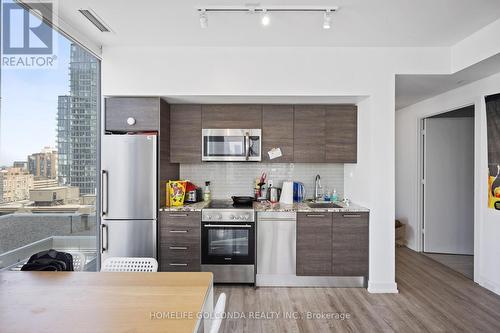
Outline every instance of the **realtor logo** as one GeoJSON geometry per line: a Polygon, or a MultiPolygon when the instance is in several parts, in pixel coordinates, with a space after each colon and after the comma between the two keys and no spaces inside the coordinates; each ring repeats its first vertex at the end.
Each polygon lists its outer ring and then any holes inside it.
{"type": "Polygon", "coordinates": [[[53,13],[54,6],[53,2],[23,2],[23,6],[17,3],[7,2],[2,2],[1,26],[2,35],[2,67],[25,67],[27,68],[54,67],[54,63],[57,58],[54,54],[54,31],[50,25],[43,22],[53,22],[53,13]]]}

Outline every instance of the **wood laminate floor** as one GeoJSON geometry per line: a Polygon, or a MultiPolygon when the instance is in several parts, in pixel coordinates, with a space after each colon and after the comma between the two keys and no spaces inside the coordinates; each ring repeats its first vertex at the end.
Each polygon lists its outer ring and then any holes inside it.
{"type": "Polygon", "coordinates": [[[400,294],[370,294],[365,289],[355,288],[258,288],[238,286],[216,286],[216,296],[223,291],[227,294],[226,312],[228,316],[232,314],[235,318],[223,320],[220,332],[417,332],[500,332],[500,297],[479,286],[461,274],[423,255],[406,248],[396,248],[396,278],[400,294]],[[308,312],[325,315],[350,314],[348,319],[329,319],[325,318],[307,319],[308,312]],[[291,317],[304,315],[303,319],[284,318],[285,313],[291,317]],[[271,317],[267,319],[262,316],[271,317]]]}
{"type": "Polygon", "coordinates": [[[424,253],[425,255],[442,264],[449,267],[454,270],[464,275],[470,279],[473,279],[474,263],[474,256],[470,255],[458,255],[450,254],[428,253],[424,253]]]}

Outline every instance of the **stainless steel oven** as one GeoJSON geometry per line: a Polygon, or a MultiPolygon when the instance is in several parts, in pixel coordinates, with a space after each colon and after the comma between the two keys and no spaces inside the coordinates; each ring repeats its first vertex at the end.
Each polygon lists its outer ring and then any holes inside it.
{"type": "Polygon", "coordinates": [[[214,275],[214,282],[219,283],[255,283],[255,234],[256,236],[254,210],[247,208],[229,208],[227,209],[204,209],[202,213],[201,246],[201,263],[202,271],[211,271],[214,275]]]}
{"type": "Polygon", "coordinates": [[[202,129],[202,161],[261,161],[261,148],[262,142],[261,129],[202,129]]]}

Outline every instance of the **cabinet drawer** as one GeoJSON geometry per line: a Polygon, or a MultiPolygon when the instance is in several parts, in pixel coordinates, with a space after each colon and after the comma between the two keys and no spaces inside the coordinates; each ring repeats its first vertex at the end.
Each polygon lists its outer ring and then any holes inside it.
{"type": "Polygon", "coordinates": [[[169,245],[176,244],[174,245],[190,246],[201,243],[200,242],[201,233],[200,227],[169,227],[161,227],[160,229],[161,241],[160,239],[161,244],[165,244],[169,245]]]}
{"type": "Polygon", "coordinates": [[[201,212],[161,212],[160,216],[161,220],[161,227],[163,228],[167,227],[176,228],[201,228],[201,212]]]}
{"type": "Polygon", "coordinates": [[[160,102],[159,98],[121,97],[117,97],[113,98],[105,98],[105,131],[120,131],[124,132],[131,131],[159,131],[159,118],[160,102]],[[136,122],[132,124],[127,123],[130,117],[136,122]]]}
{"type": "Polygon", "coordinates": [[[181,258],[165,258],[165,260],[161,260],[162,271],[173,271],[171,272],[180,271],[201,271],[200,262],[200,258],[199,257],[195,258],[187,258],[189,259],[181,258]]]}
{"type": "Polygon", "coordinates": [[[167,262],[176,262],[174,261],[186,262],[195,260],[200,261],[200,246],[195,244],[188,245],[172,244],[168,244],[164,246],[165,250],[164,255],[167,262]]]}

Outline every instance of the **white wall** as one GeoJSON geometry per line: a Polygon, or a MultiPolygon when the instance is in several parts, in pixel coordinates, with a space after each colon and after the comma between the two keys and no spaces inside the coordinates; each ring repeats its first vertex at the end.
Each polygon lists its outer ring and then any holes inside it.
{"type": "Polygon", "coordinates": [[[370,96],[360,104],[359,120],[359,160],[357,164],[346,167],[345,190],[347,196],[371,209],[370,226],[370,251],[369,292],[396,292],[394,249],[395,187],[395,146],[394,142],[395,108],[395,73],[448,73],[450,69],[450,57],[448,48],[273,48],[240,48],[138,47],[103,47],[102,78],[103,95],[171,95],[246,96],[370,96]]]}
{"type": "Polygon", "coordinates": [[[446,111],[473,104],[475,105],[475,177],[474,190],[475,226],[475,255],[474,280],[481,285],[495,292],[500,295],[500,266],[497,261],[500,256],[500,212],[487,208],[487,142],[485,105],[484,96],[500,92],[500,73],[472,83],[400,110],[396,112],[396,217],[407,223],[409,227],[408,233],[409,247],[418,250],[418,238],[416,234],[418,223],[417,199],[418,187],[418,175],[417,171],[418,155],[418,127],[419,119],[446,111]]]}

